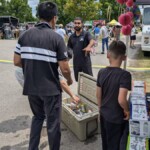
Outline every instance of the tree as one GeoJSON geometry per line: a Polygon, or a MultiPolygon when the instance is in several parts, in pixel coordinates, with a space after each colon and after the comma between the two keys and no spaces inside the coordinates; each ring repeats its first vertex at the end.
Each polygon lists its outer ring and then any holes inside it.
{"type": "MultiPolygon", "coordinates": [[[[56,3],[58,7],[58,13],[59,11],[58,15],[59,19],[58,18],[58,23],[66,24],[66,23],[70,22],[71,18],[70,20],[70,17],[66,16],[65,12],[64,11],[64,7],[68,1],[69,0],[49,0],[52,2],[56,3]]],[[[48,0],[40,0],[40,2],[43,2],[48,0]]]]}
{"type": "Polygon", "coordinates": [[[65,14],[71,18],[72,18],[72,21],[76,16],[77,18],[77,16],[82,18],[84,21],[89,20],[94,20],[99,19],[100,15],[99,12],[100,14],[101,3],[96,2],[93,0],[68,0],[65,6],[65,14]]]}
{"type": "Polygon", "coordinates": [[[109,21],[113,19],[114,19],[118,20],[118,16],[119,8],[120,7],[118,3],[117,4],[116,0],[104,0],[100,2],[101,4],[101,9],[103,13],[102,16],[104,18],[108,20],[106,21],[109,21]],[[109,15],[110,13],[110,17],[109,19],[109,15]]]}
{"type": "Polygon", "coordinates": [[[5,0],[0,0],[0,16],[8,15],[8,2],[5,0]]]}
{"type": "MultiPolygon", "coordinates": [[[[117,21],[119,13],[119,8],[120,6],[117,2],[116,4],[116,0],[100,0],[100,2],[95,2],[95,0],[50,0],[58,5],[59,14],[59,18],[58,23],[62,23],[65,24],[71,21],[76,17],[78,16],[83,18],[84,21],[89,20],[96,20],[102,18],[107,20],[105,21],[109,21],[109,17],[111,21],[111,19],[116,19],[117,21]],[[110,18],[109,16],[108,13],[110,13],[110,18]],[[99,13],[102,12],[102,14],[99,13]],[[110,9],[110,12],[109,11],[110,9]]],[[[43,2],[47,0],[45,0],[40,0],[40,2],[43,2]]]]}
{"type": "Polygon", "coordinates": [[[22,22],[33,21],[34,19],[34,17],[32,15],[32,9],[29,7],[28,2],[27,0],[11,0],[8,4],[8,15],[13,16],[19,18],[20,22],[22,22]]]}

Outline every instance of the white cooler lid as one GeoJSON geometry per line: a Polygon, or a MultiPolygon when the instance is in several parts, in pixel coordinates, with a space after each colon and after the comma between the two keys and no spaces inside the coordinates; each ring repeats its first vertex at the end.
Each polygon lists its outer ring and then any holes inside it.
{"type": "Polygon", "coordinates": [[[96,95],[96,86],[97,88],[96,83],[96,79],[93,77],[84,73],[80,72],[78,78],[78,94],[83,97],[90,101],[91,102],[97,105],[98,105],[96,95]]]}

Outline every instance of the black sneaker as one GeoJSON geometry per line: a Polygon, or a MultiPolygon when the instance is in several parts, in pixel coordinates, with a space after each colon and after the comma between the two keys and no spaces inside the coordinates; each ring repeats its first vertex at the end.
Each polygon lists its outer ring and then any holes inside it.
{"type": "Polygon", "coordinates": [[[101,54],[104,54],[104,52],[101,52],[101,54]]]}

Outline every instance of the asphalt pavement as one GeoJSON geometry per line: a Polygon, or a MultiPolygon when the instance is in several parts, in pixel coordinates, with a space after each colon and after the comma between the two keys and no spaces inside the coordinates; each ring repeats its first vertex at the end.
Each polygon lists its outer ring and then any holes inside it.
{"type": "MultiPolygon", "coordinates": [[[[11,62],[13,59],[13,54],[17,40],[0,40],[0,86],[0,143],[0,150],[27,150],[28,146],[29,138],[29,134],[32,115],[28,102],[27,97],[22,95],[22,88],[17,82],[15,78],[14,72],[15,68],[11,62]]],[[[149,78],[150,72],[138,69],[139,68],[150,68],[150,57],[145,58],[142,53],[140,49],[140,39],[141,37],[139,33],[138,39],[136,44],[137,48],[135,49],[129,49],[127,66],[133,68],[129,68],[133,75],[133,79],[141,79],[146,81],[148,86],[147,90],[150,91],[150,83],[149,78]]],[[[91,138],[81,143],[72,132],[62,123],[61,130],[62,131],[61,150],[102,150],[101,145],[101,139],[100,134],[96,134],[91,138]]],[[[100,68],[109,65],[106,54],[101,55],[101,42],[96,49],[96,55],[92,55],[93,72],[95,79],[97,76],[97,74],[100,68]]],[[[48,150],[47,137],[41,137],[40,150],[48,150]]],[[[77,94],[77,84],[74,80],[74,82],[71,86],[72,91],[77,94]]],[[[63,93],[63,98],[69,97],[67,94],[63,93]]],[[[121,40],[125,40],[124,36],[121,40]]],[[[73,71],[71,68],[72,72],[73,77],[73,71]]],[[[72,61],[69,63],[72,64],[72,61]]]]}

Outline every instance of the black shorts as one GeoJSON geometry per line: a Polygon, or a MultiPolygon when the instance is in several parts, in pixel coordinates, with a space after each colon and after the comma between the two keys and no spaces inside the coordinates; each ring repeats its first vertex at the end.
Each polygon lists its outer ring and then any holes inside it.
{"type": "Polygon", "coordinates": [[[130,36],[130,40],[136,40],[136,35],[132,35],[134,36],[130,36]]]}

